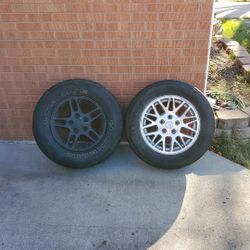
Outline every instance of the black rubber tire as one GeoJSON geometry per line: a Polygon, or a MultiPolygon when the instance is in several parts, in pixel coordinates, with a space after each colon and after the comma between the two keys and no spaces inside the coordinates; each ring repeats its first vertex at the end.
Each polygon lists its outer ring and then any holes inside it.
{"type": "Polygon", "coordinates": [[[172,80],[167,80],[163,81],[157,82],[141,90],[132,101],[129,106],[126,117],[126,133],[130,146],[137,155],[144,161],[153,166],[165,169],[170,169],[181,168],[194,162],[200,158],[207,150],[212,141],[215,129],[215,121],[213,111],[205,96],[196,88],[189,84],[183,82],[172,80]],[[173,155],[165,155],[157,152],[150,148],[145,142],[140,131],[140,118],[145,107],[154,99],[164,95],[176,95],[181,96],[191,102],[197,110],[200,117],[200,132],[198,137],[194,144],[187,150],[181,153],[173,155]]]}
{"type": "Polygon", "coordinates": [[[33,115],[33,135],[41,151],[51,160],[61,165],[72,168],[85,168],[96,164],[106,159],[114,150],[120,141],[123,125],[122,113],[119,104],[115,98],[111,93],[98,83],[89,80],[75,79],[70,80],[66,80],[55,85],[49,89],[42,95],[35,108],[33,115]],[[76,96],[82,98],[89,98],[93,100],[101,107],[106,118],[105,123],[105,131],[99,142],[95,147],[85,151],[71,151],[59,144],[54,138],[50,124],[50,120],[53,112],[59,102],[72,96],[76,96]]]}

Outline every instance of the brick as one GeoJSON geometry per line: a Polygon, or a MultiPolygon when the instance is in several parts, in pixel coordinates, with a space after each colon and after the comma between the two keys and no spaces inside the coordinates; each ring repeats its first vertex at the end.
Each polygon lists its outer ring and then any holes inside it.
{"type": "Polygon", "coordinates": [[[55,38],[59,40],[70,40],[74,39],[76,40],[80,39],[80,35],[79,32],[56,32],[55,34],[55,38]]]}
{"type": "MultiPolygon", "coordinates": [[[[130,21],[130,14],[128,13],[106,13],[105,16],[105,21],[126,21],[126,22],[130,21]]],[[[103,17],[102,15],[101,17],[103,17]]],[[[100,16],[99,17],[100,19],[100,16]]]]}
{"type": "Polygon", "coordinates": [[[39,23],[19,23],[16,25],[17,29],[18,30],[22,31],[33,30],[37,31],[41,30],[41,24],[39,23]]]}
{"type": "MultiPolygon", "coordinates": [[[[125,111],[128,104],[136,93],[153,82],[164,79],[175,79],[189,82],[204,91],[205,73],[207,54],[212,0],[177,0],[132,0],[108,0],[102,1],[94,0],[90,1],[76,0],[3,0],[0,4],[0,87],[0,115],[6,122],[0,124],[0,139],[5,138],[32,138],[31,128],[32,120],[32,112],[37,101],[43,92],[57,82],[70,78],[85,78],[95,80],[100,82],[115,94],[125,111]]],[[[238,52],[239,57],[246,57],[242,49],[236,43],[228,44],[228,50],[233,50],[238,52]]],[[[242,66],[247,68],[247,64],[242,66]]]]}
{"type": "Polygon", "coordinates": [[[239,58],[245,57],[249,57],[250,56],[248,52],[245,50],[235,50],[237,51],[233,51],[234,55],[239,58]]]}
{"type": "Polygon", "coordinates": [[[44,42],[42,41],[21,41],[19,42],[20,48],[43,48],[44,46],[44,42]]]}
{"type": "Polygon", "coordinates": [[[26,18],[26,14],[15,14],[10,13],[6,14],[1,14],[0,20],[6,22],[22,22],[26,21],[27,17],[26,18]]]}
{"type": "Polygon", "coordinates": [[[71,44],[67,41],[46,41],[45,43],[45,47],[48,48],[69,48],[69,44],[71,44]]]}
{"type": "Polygon", "coordinates": [[[17,48],[18,46],[18,42],[16,41],[0,41],[0,48],[17,48]]]}
{"type": "Polygon", "coordinates": [[[245,113],[239,110],[220,110],[222,111],[217,111],[216,114],[218,118],[218,128],[225,129],[239,128],[243,128],[248,127],[249,123],[249,116],[245,113]]]}
{"type": "Polygon", "coordinates": [[[65,10],[65,5],[63,4],[51,4],[45,3],[35,4],[31,3],[27,4],[23,3],[25,4],[12,4],[11,7],[11,11],[14,13],[32,13],[36,12],[38,13],[59,12],[64,12],[65,10]]]}
{"type": "Polygon", "coordinates": [[[240,64],[245,65],[250,65],[250,55],[247,57],[242,57],[238,59],[240,63],[240,64]]]}
{"type": "MultiPolygon", "coordinates": [[[[45,13],[38,13],[34,14],[32,13],[30,14],[26,14],[27,18],[28,21],[33,22],[44,22],[42,21],[47,22],[52,21],[51,14],[45,13]]],[[[20,14],[14,14],[17,15],[22,15],[20,14]]]]}
{"type": "Polygon", "coordinates": [[[150,4],[147,6],[147,10],[150,12],[171,12],[172,10],[172,5],[170,4],[150,4]]]}
{"type": "Polygon", "coordinates": [[[248,65],[242,65],[243,69],[247,72],[250,72],[250,64],[246,64],[248,65]]]}
{"type": "Polygon", "coordinates": [[[136,13],[132,15],[132,21],[136,22],[139,21],[157,21],[157,14],[155,13],[136,13]]]}

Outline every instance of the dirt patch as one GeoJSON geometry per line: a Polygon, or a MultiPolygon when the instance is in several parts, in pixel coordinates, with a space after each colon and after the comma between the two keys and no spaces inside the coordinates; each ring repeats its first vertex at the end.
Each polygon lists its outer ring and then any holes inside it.
{"type": "Polygon", "coordinates": [[[224,50],[219,44],[213,43],[211,50],[209,70],[208,81],[208,91],[212,97],[217,99],[217,103],[216,103],[219,107],[231,109],[237,108],[241,108],[241,106],[250,106],[250,84],[244,76],[244,72],[235,59],[233,55],[228,55],[224,50]]]}

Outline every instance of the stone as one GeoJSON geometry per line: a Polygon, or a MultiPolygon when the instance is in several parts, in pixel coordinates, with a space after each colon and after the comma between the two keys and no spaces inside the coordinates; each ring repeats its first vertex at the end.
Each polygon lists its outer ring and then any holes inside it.
{"type": "Polygon", "coordinates": [[[245,112],[250,118],[250,106],[245,108],[241,111],[245,112]]]}
{"type": "Polygon", "coordinates": [[[232,133],[232,129],[222,129],[216,128],[214,136],[216,137],[216,138],[225,136],[227,137],[231,137],[232,133]]]}
{"type": "Polygon", "coordinates": [[[240,128],[244,128],[248,127],[249,123],[249,116],[244,112],[240,110],[219,110],[221,111],[217,111],[216,114],[218,118],[218,128],[225,129],[240,128]]]}
{"type": "Polygon", "coordinates": [[[226,43],[228,47],[233,46],[238,46],[239,48],[240,44],[236,41],[231,40],[226,43]]]}
{"type": "Polygon", "coordinates": [[[244,65],[242,66],[243,68],[246,72],[250,72],[250,64],[246,64],[248,65],[244,65]]]}
{"type": "Polygon", "coordinates": [[[239,58],[239,62],[243,65],[249,65],[250,63],[250,56],[246,57],[239,58]]]}
{"type": "Polygon", "coordinates": [[[250,56],[248,52],[245,50],[237,50],[235,51],[233,50],[234,55],[239,58],[245,57],[249,57],[250,56]]]}
{"type": "Polygon", "coordinates": [[[248,139],[250,139],[250,127],[246,127],[248,128],[236,129],[234,131],[233,136],[237,138],[238,139],[245,139],[243,140],[248,139]]]}

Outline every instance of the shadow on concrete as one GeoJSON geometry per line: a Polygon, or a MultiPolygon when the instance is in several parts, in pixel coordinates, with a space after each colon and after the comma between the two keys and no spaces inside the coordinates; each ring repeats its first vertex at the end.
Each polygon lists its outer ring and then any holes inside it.
{"type": "Polygon", "coordinates": [[[183,169],[168,171],[154,168],[144,163],[133,154],[127,146],[120,146],[116,152],[103,163],[91,168],[79,170],[66,169],[51,162],[40,152],[36,145],[16,144],[0,144],[0,238],[0,248],[13,249],[132,249],[145,249],[159,240],[171,227],[181,211],[186,190],[186,176],[190,174],[201,176],[219,175],[241,171],[228,161],[225,168],[225,160],[209,152],[197,162],[183,169]]]}

